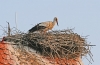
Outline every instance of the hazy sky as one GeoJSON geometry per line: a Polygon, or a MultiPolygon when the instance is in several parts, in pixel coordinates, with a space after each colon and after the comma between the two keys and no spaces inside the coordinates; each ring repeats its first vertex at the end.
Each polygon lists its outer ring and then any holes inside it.
{"type": "MultiPolygon", "coordinates": [[[[36,24],[40,22],[51,20],[52,21],[55,16],[58,17],[59,25],[60,26],[55,26],[53,30],[65,29],[70,28],[75,28],[74,32],[75,32],[83,36],[89,35],[87,41],[94,45],[96,45],[97,46],[93,47],[91,51],[92,51],[93,55],[94,62],[91,62],[93,63],[89,65],[96,65],[100,64],[100,46],[99,40],[100,36],[100,5],[100,0],[0,0],[0,25],[2,25],[4,27],[8,26],[7,25],[6,21],[8,21],[10,23],[11,27],[15,27],[15,11],[17,14],[17,26],[19,30],[26,32],[32,27],[36,24]]],[[[84,59],[84,61],[85,65],[88,65],[88,60],[84,59]]],[[[1,27],[0,28],[0,37],[2,34],[1,27]]]]}

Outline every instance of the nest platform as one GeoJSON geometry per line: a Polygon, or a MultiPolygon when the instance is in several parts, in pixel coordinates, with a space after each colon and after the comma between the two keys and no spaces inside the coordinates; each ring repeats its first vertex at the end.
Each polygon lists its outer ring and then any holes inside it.
{"type": "Polygon", "coordinates": [[[57,57],[60,58],[72,59],[82,56],[84,56],[90,52],[89,46],[92,46],[88,44],[86,40],[86,38],[81,36],[76,33],[73,32],[72,29],[68,29],[66,30],[62,30],[52,31],[44,34],[38,33],[32,33],[26,34],[24,33],[10,36],[5,38],[6,41],[13,41],[13,42],[17,44],[15,45],[21,45],[29,47],[35,50],[40,54],[43,56],[53,58],[57,57]]]}

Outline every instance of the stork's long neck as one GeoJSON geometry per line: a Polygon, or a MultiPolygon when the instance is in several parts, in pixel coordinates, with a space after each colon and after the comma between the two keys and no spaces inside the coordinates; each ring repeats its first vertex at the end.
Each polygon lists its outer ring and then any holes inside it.
{"type": "Polygon", "coordinates": [[[53,22],[53,26],[54,24],[55,26],[56,20],[53,20],[52,24],[53,22]]]}

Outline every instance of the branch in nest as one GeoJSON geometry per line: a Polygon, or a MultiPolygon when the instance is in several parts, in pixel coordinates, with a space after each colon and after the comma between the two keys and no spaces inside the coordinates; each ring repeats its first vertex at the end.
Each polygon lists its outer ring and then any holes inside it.
{"type": "Polygon", "coordinates": [[[8,36],[10,36],[11,31],[9,22],[5,21],[8,23],[8,36]]]}
{"type": "Polygon", "coordinates": [[[3,26],[0,25],[0,27],[2,27],[2,29],[0,29],[1,30],[3,30],[5,34],[6,33],[7,35],[7,32],[3,26]]]}

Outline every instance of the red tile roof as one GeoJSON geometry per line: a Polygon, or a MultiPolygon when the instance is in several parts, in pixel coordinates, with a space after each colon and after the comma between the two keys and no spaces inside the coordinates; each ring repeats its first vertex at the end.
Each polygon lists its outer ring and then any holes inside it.
{"type": "Polygon", "coordinates": [[[8,44],[3,42],[2,40],[0,43],[0,65],[16,65],[15,62],[14,55],[12,55],[10,49],[9,50],[9,45],[8,44]]]}

